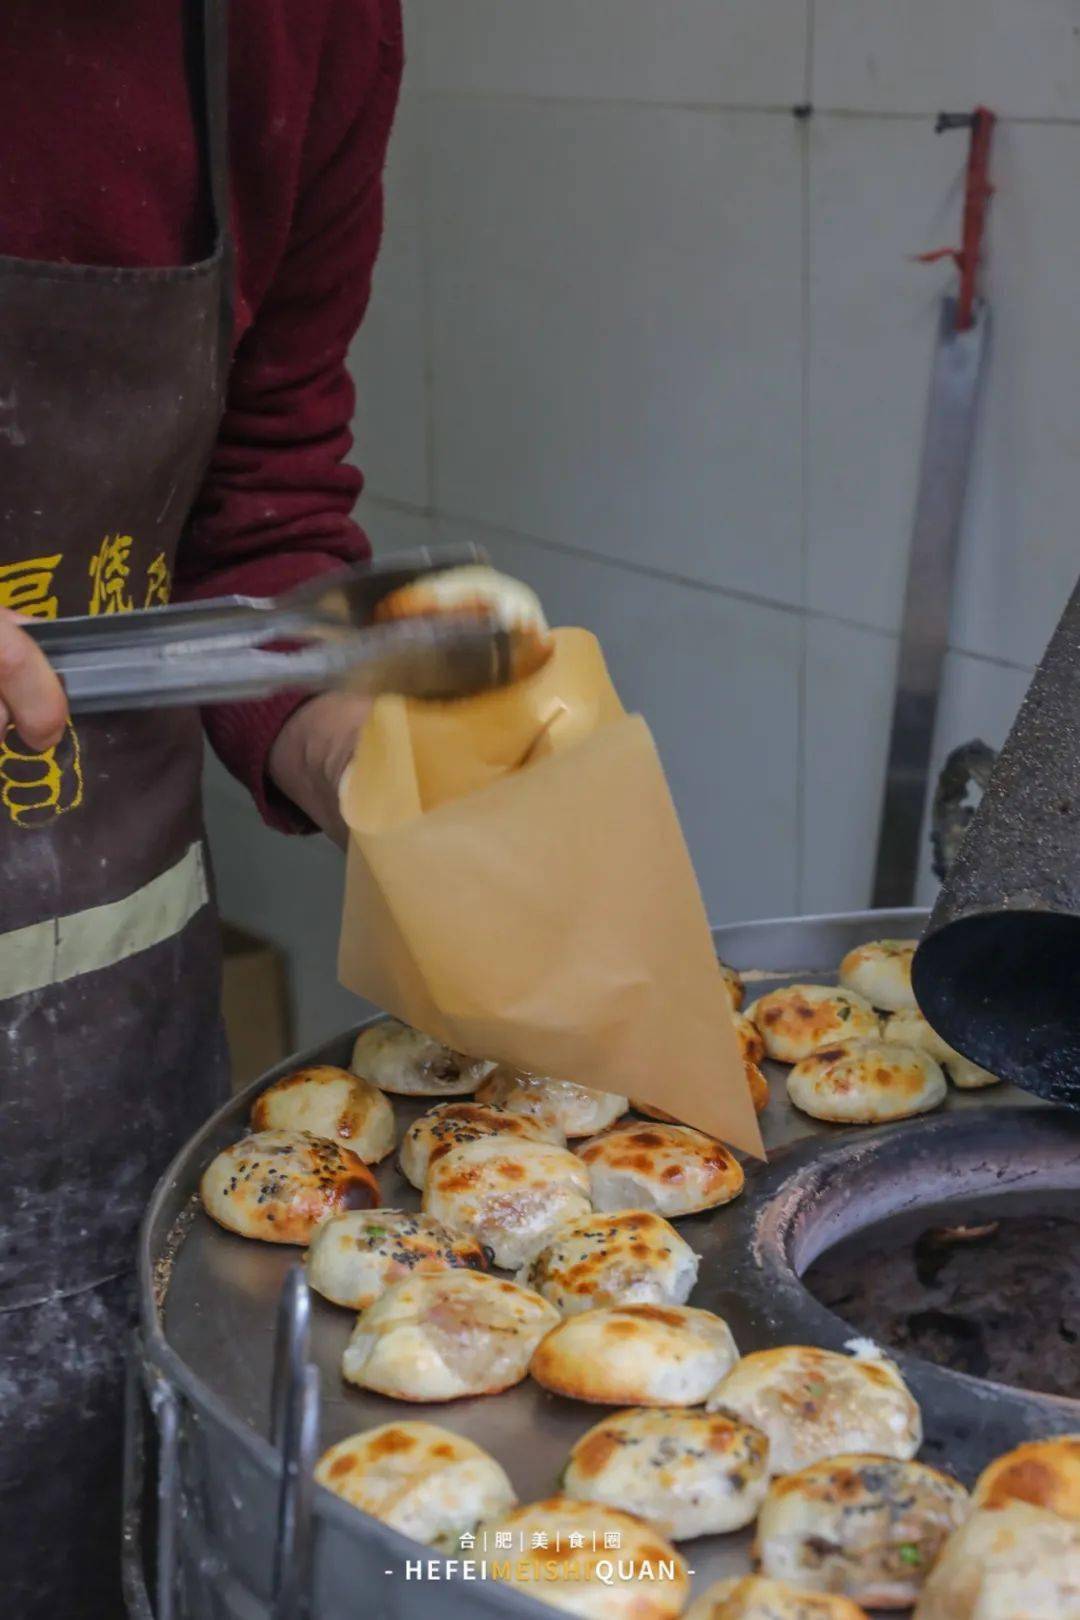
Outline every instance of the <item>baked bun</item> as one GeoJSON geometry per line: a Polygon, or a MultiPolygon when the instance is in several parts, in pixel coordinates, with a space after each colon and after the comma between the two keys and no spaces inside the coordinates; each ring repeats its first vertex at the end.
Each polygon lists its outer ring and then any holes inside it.
{"type": "Polygon", "coordinates": [[[316,1481],[355,1507],[417,1541],[452,1546],[463,1532],[472,1532],[481,1520],[510,1511],[517,1499],[505,1471],[487,1452],[466,1438],[430,1423],[409,1420],[388,1423],[352,1436],[328,1448],[315,1467],[316,1481]]]}
{"type": "Polygon", "coordinates": [[[477,1092],[477,1101],[495,1103],[515,1114],[521,1114],[553,1124],[568,1138],[590,1136],[602,1130],[626,1113],[628,1105],[627,1097],[593,1089],[573,1083],[499,1067],[486,1081],[477,1092]]]}
{"type": "Polygon", "coordinates": [[[634,1303],[683,1304],[697,1281],[698,1256],[665,1219],[649,1211],[629,1210],[611,1214],[588,1213],[560,1226],[546,1247],[520,1270],[517,1281],[536,1290],[565,1315],[607,1305],[634,1303]]]}
{"type": "Polygon", "coordinates": [[[490,1547],[500,1531],[509,1536],[512,1551],[488,1557],[488,1575],[515,1585],[543,1603],[589,1620],[672,1620],[681,1613],[690,1591],[689,1574],[681,1558],[653,1527],[631,1515],[594,1503],[582,1502],[567,1496],[557,1496],[519,1508],[486,1528],[490,1547]]]}
{"type": "Polygon", "coordinates": [[[943,1067],[948,1077],[958,1089],[977,1089],[1001,1083],[1000,1078],[970,1061],[948,1045],[933,1028],[918,1008],[907,1008],[891,1014],[883,1025],[883,1039],[924,1051],[943,1067]]]}
{"type": "Polygon", "coordinates": [[[487,1260],[481,1247],[470,1239],[450,1233],[429,1215],[398,1209],[380,1209],[376,1211],[348,1211],[329,1217],[314,1234],[306,1259],[307,1279],[311,1287],[331,1302],[357,1311],[366,1309],[390,1287],[410,1276],[428,1276],[459,1269],[486,1270],[487,1260]]]}
{"type": "Polygon", "coordinates": [[[821,1591],[840,1593],[870,1608],[907,1608],[913,1604],[948,1535],[965,1519],[969,1506],[968,1492],[954,1479],[922,1463],[862,1455],[844,1455],[823,1461],[774,1481],[759,1513],[755,1549],[764,1575],[821,1591]]]}
{"type": "Polygon", "coordinates": [[[357,1155],[333,1141],[304,1132],[275,1129],[248,1135],[216,1155],[203,1174],[199,1192],[205,1211],[220,1225],[242,1236],[277,1243],[307,1245],[322,1220],[336,1211],[370,1209],[380,1204],[379,1188],[370,1170],[357,1155]]]}
{"type": "Polygon", "coordinates": [[[717,1140],[684,1125],[638,1122],[609,1132],[575,1150],[590,1175],[593,1207],[606,1211],[625,1209],[650,1210],[668,1217],[685,1215],[730,1202],[742,1190],[745,1178],[739,1162],[717,1140]]]}
{"type": "Polygon", "coordinates": [[[1080,1613],[1080,1524],[1021,1501],[1011,1501],[996,1509],[976,1509],[950,1537],[929,1575],[915,1611],[916,1620],[1076,1620],[1080,1613]]]}
{"type": "Polygon", "coordinates": [[[250,1123],[253,1131],[278,1128],[299,1131],[341,1141],[366,1163],[376,1163],[392,1151],[395,1140],[393,1107],[379,1087],[343,1068],[326,1065],[303,1068],[273,1083],[256,1098],[251,1111],[250,1123]]]}
{"type": "Polygon", "coordinates": [[[975,1507],[993,1510],[1017,1500],[1080,1524],[1080,1432],[1022,1444],[994,1460],[981,1474],[974,1488],[972,1500],[975,1507]]]}
{"type": "Polygon", "coordinates": [[[557,1126],[545,1120],[511,1112],[499,1105],[468,1101],[458,1101],[439,1105],[417,1118],[404,1133],[399,1152],[399,1161],[402,1172],[414,1187],[422,1190],[431,1160],[440,1158],[453,1147],[482,1136],[499,1134],[565,1146],[565,1138],[557,1126]]]}
{"type": "Polygon", "coordinates": [[[447,614],[478,614],[495,619],[498,628],[514,633],[512,678],[517,679],[533,673],[546,662],[555,645],[538,597],[525,583],[479,563],[427,573],[383,598],[372,613],[375,623],[414,617],[429,617],[447,614]]]}
{"type": "Polygon", "coordinates": [[[414,1276],[392,1287],[360,1315],[343,1356],[342,1369],[346,1381],[404,1401],[429,1402],[497,1393],[518,1383],[525,1376],[532,1353],[540,1339],[560,1318],[552,1305],[517,1284],[479,1272],[464,1270],[433,1276],[414,1276]]]}
{"type": "Polygon", "coordinates": [[[844,957],[839,968],[840,984],[862,996],[873,1006],[889,1012],[917,1006],[911,982],[911,965],[918,941],[884,939],[869,942],[855,948],[844,957]]]}
{"type": "Polygon", "coordinates": [[[745,1062],[760,1065],[767,1055],[764,1038],[750,1016],[736,1011],[732,1017],[741,1054],[745,1062]]]}
{"type": "Polygon", "coordinates": [[[743,1357],[708,1397],[708,1409],[726,1411],[765,1432],[770,1442],[770,1470],[775,1474],[789,1474],[837,1454],[872,1453],[904,1460],[914,1457],[922,1442],[921,1413],[895,1365],[886,1359],[853,1357],[813,1347],[794,1345],[754,1352],[743,1357]]]}
{"type": "Polygon", "coordinates": [[[791,1069],[786,1086],[791,1103],[812,1117],[836,1123],[871,1124],[906,1118],[932,1110],[944,1102],[948,1088],[941,1067],[924,1052],[876,1038],[852,1039],[817,1051],[791,1069]]]}
{"type": "Polygon", "coordinates": [[[737,1012],[742,1007],[745,996],[745,987],[742,979],[738,971],[718,958],[718,967],[730,997],[733,1010],[737,1012]]]}
{"type": "Polygon", "coordinates": [[[591,1310],[567,1317],[537,1346],[529,1370],[536,1381],[553,1392],[584,1401],[621,1406],[691,1406],[701,1403],[736,1361],[739,1354],[727,1323],[709,1311],[686,1307],[632,1304],[591,1310]]]}
{"type": "Polygon", "coordinates": [[[867,1620],[865,1610],[841,1596],[814,1592],[757,1576],[720,1580],[711,1586],[685,1610],[684,1620],[867,1620]]]}
{"type": "Polygon", "coordinates": [[[465,1142],[437,1159],[429,1167],[423,1195],[423,1209],[454,1231],[466,1233],[491,1251],[495,1266],[516,1270],[542,1248],[562,1224],[590,1211],[588,1174],[576,1156],[564,1148],[549,1143],[492,1135],[465,1142]]]}
{"type": "Polygon", "coordinates": [[[732,1532],[752,1522],[768,1488],[767,1441],[759,1430],[722,1416],[676,1407],[634,1409],[607,1416],[575,1444],[562,1476],[562,1490],[573,1497],[603,1503],[641,1516],[672,1540],[732,1532]]]}
{"type": "Polygon", "coordinates": [[[354,1045],[351,1064],[352,1070],[384,1091],[396,1094],[446,1097],[472,1093],[495,1066],[494,1062],[465,1056],[395,1019],[385,1019],[362,1030],[354,1045]]]}
{"type": "Polygon", "coordinates": [[[768,1058],[791,1064],[797,1063],[822,1046],[855,1037],[879,1035],[879,1019],[870,1004],[854,992],[836,987],[807,983],[790,985],[768,992],[753,1003],[747,1012],[762,1037],[768,1058]]]}
{"type": "Polygon", "coordinates": [[[756,1064],[746,1063],[744,1067],[752,1103],[756,1113],[760,1114],[768,1105],[770,1098],[770,1092],[768,1080],[763,1072],[756,1064]]]}

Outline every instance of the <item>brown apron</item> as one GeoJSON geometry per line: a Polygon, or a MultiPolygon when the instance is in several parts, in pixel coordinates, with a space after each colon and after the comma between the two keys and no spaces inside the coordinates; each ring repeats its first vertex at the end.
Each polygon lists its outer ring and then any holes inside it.
{"type": "MultiPolygon", "coordinates": [[[[122,1365],[132,1298],[130,1274],[137,1226],[153,1185],[172,1154],[221,1098],[226,1074],[219,1011],[218,928],[209,890],[200,808],[201,730],[197,711],[170,711],[75,718],[58,747],[36,755],[10,729],[0,742],[0,1585],[4,1613],[26,1620],[116,1620],[119,1615],[119,1501],[122,1365]]],[[[121,612],[167,600],[175,553],[218,432],[231,333],[225,106],[224,0],[190,6],[193,113],[200,132],[207,259],[171,269],[100,268],[0,258],[0,603],[42,617],[121,612]]]]}

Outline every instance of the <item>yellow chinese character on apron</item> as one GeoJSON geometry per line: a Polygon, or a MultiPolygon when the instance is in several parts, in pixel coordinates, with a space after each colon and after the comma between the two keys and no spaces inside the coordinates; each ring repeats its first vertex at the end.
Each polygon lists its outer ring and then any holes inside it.
{"type": "Polygon", "coordinates": [[[163,552],[159,552],[148,565],[144,607],[163,606],[169,603],[171,595],[171,574],[163,552]]]}
{"type": "MultiPolygon", "coordinates": [[[[61,740],[51,748],[37,753],[15,745],[13,726],[0,739],[0,803],[15,826],[38,826],[82,803],[83,781],[78,737],[70,722],[61,740]]],[[[59,601],[52,591],[53,576],[62,559],[62,553],[23,560],[0,566],[0,606],[32,618],[56,619],[59,601]]]]}
{"type": "Polygon", "coordinates": [[[130,554],[133,544],[131,535],[117,535],[105,537],[89,564],[92,590],[88,611],[92,615],[126,612],[133,609],[134,603],[127,589],[131,565],[130,554]]]}

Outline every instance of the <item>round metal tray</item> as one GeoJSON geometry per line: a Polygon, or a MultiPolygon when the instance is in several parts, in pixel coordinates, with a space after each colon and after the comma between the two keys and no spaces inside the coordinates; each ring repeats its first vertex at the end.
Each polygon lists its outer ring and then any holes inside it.
{"type": "MultiPolygon", "coordinates": [[[[215,1226],[197,1206],[197,1180],[212,1155],[242,1132],[252,1098],[269,1082],[302,1062],[348,1063],[354,1030],[267,1074],[213,1117],[176,1159],[155,1194],[144,1225],[140,1254],[144,1343],[149,1358],[180,1391],[185,1411],[180,1459],[182,1511],[180,1533],[186,1611],[200,1620],[250,1619],[270,1613],[278,1458],[268,1439],[276,1306],[296,1250],[246,1241],[215,1226]]],[[[681,1232],[703,1258],[692,1303],[724,1314],[744,1352],[794,1338],[800,1322],[812,1321],[818,1342],[841,1345],[853,1332],[802,1291],[795,1272],[812,1258],[797,1221],[799,1200],[777,1224],[777,1192],[821,1158],[855,1142],[883,1155],[880,1171],[894,1181],[903,1175],[902,1124],[871,1131],[820,1125],[790,1108],[784,1086],[785,1069],[768,1064],[772,1098],[761,1120],[771,1165],[747,1164],[747,1191],[733,1206],[679,1221],[681,1232]],[[797,1268],[792,1257],[799,1241],[804,1253],[797,1268]]],[[[528,1380],[500,1396],[413,1408],[351,1388],[340,1377],[340,1358],[355,1317],[314,1298],[312,1349],[321,1384],[321,1447],[398,1415],[428,1419],[469,1437],[500,1459],[523,1502],[550,1494],[570,1447],[604,1410],[550,1395],[528,1380]]],[[[407,1579],[406,1564],[423,1556],[416,1545],[319,1490],[314,1513],[313,1615],[319,1620],[354,1620],[359,1613],[400,1617],[552,1613],[527,1596],[496,1583],[407,1579]]],[[[774,984],[801,978],[830,980],[845,952],[868,938],[918,934],[926,913],[913,910],[749,923],[714,930],[718,954],[749,975],[748,999],[774,984]]],[[[723,1575],[747,1572],[749,1533],[683,1543],[697,1590],[723,1575]]],[[[949,1452],[936,1428],[945,1422],[957,1388],[976,1381],[914,1363],[931,1452],[949,1452]]],[[[962,1142],[957,1115],[1043,1107],[1008,1086],[950,1094],[941,1122],[962,1142]]],[[[416,1207],[419,1197],[389,1160],[378,1171],[386,1205],[416,1207]]],[[[430,1102],[394,1100],[399,1132],[430,1102]]],[[[992,1180],[991,1148],[978,1160],[992,1180]]]]}

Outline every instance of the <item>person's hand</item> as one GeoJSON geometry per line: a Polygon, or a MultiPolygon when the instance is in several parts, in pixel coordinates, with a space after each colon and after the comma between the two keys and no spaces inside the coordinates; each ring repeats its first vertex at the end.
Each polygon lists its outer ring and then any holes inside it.
{"type": "Polygon", "coordinates": [[[342,776],[352,758],[359,732],[370,710],[371,700],[349,693],[325,693],[310,699],[293,712],[283,726],[271,748],[268,761],[268,772],[275,785],[331,838],[343,848],[347,846],[348,834],[339,806],[338,791],[342,776]]]}
{"type": "Polygon", "coordinates": [[[24,743],[32,750],[42,752],[54,746],[61,739],[68,717],[68,704],[63,686],[44,654],[23,626],[27,622],[9,610],[0,608],[0,738],[12,724],[24,743]]]}

